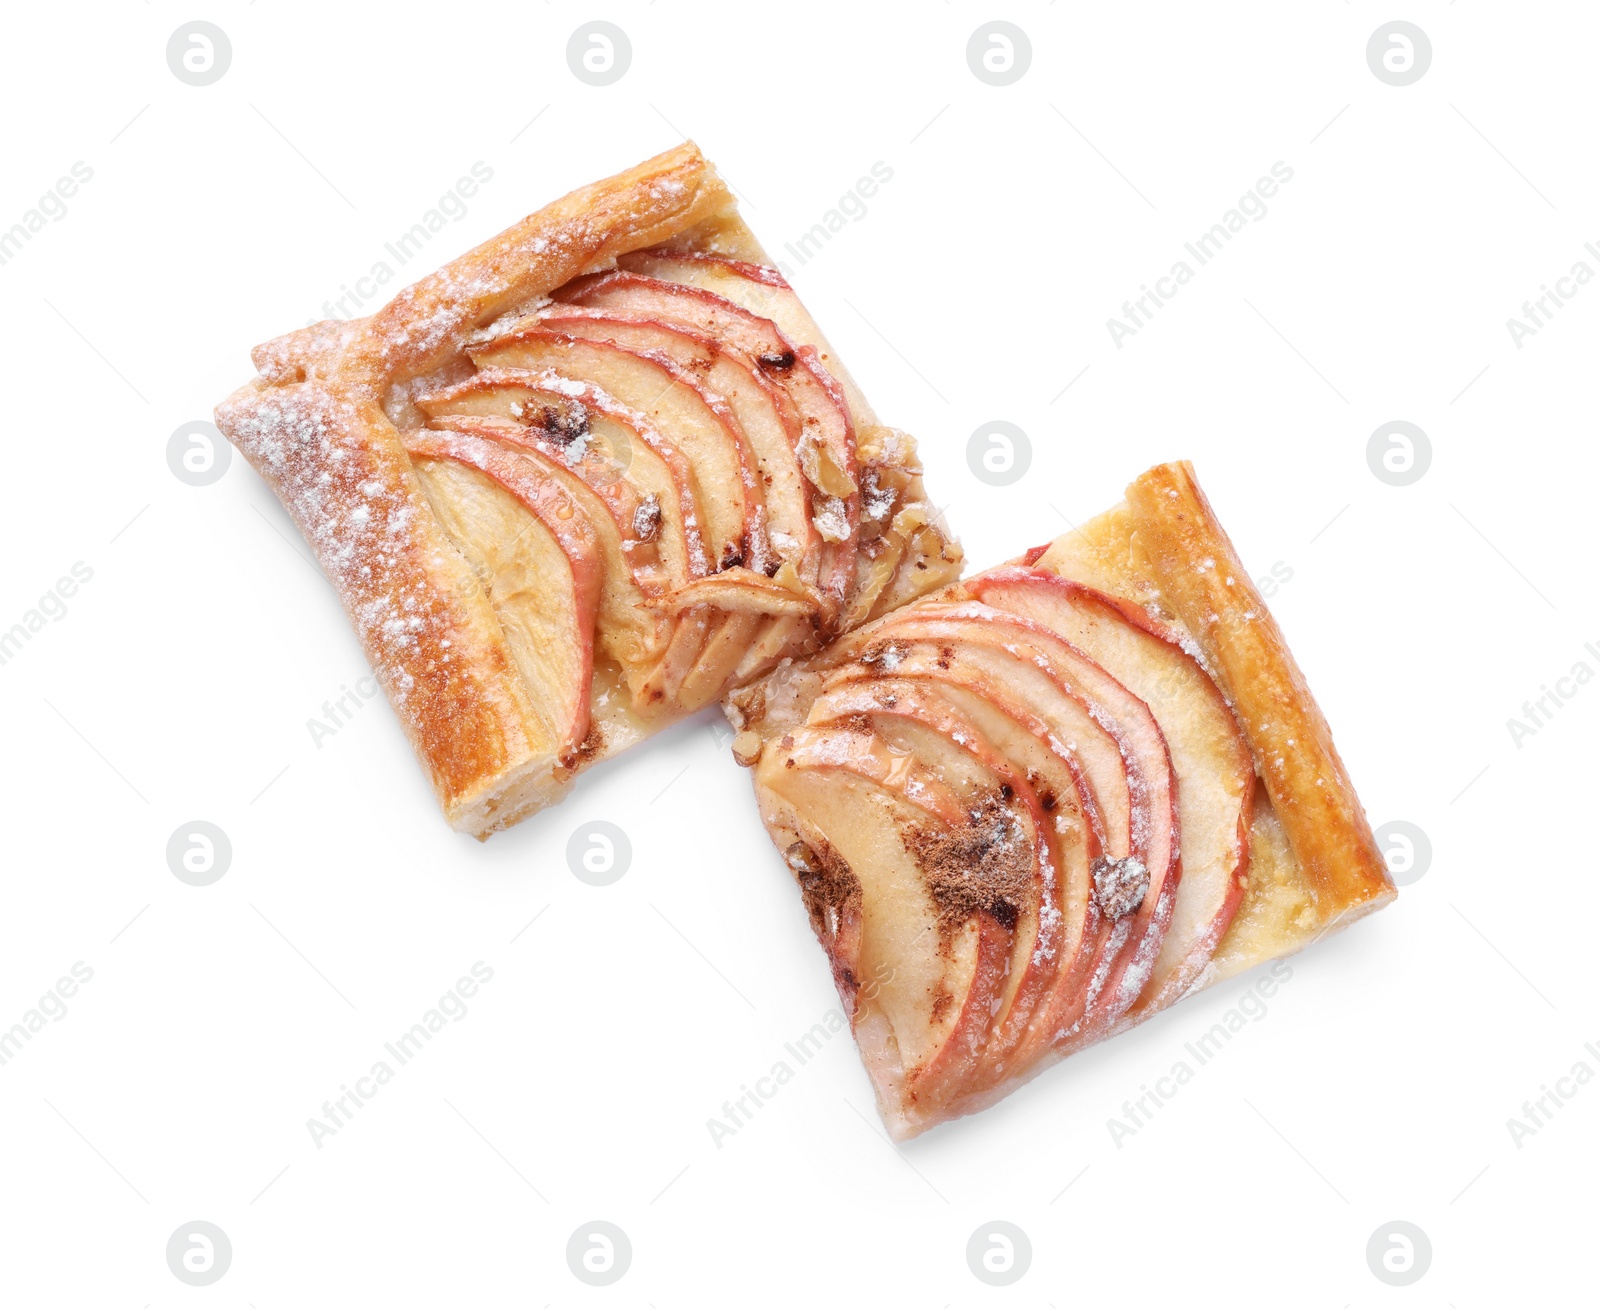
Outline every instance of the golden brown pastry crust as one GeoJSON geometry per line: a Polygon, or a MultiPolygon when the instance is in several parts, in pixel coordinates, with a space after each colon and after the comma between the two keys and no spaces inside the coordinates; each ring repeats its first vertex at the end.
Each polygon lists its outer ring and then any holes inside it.
{"type": "Polygon", "coordinates": [[[759,245],[736,214],[732,195],[693,143],[687,143],[616,176],[571,193],[411,286],[369,319],[324,323],[267,342],[251,352],[259,375],[216,408],[216,422],[283,502],[341,597],[368,659],[428,773],[451,825],[482,837],[557,799],[578,769],[639,739],[646,729],[625,710],[612,711],[604,741],[563,759],[555,755],[507,651],[493,608],[470,568],[440,526],[402,445],[399,428],[419,422],[410,395],[426,385],[459,380],[465,347],[476,332],[583,274],[609,267],[619,255],[674,239],[763,260],[759,245]]]}
{"type": "Polygon", "coordinates": [[[1184,461],[1152,468],[1128,487],[1127,498],[1143,549],[1168,604],[1194,636],[1246,734],[1261,779],[1315,899],[1319,919],[1324,926],[1359,917],[1394,898],[1395,888],[1327,723],[1280,630],[1195,479],[1191,465],[1184,461]]]}
{"type": "Polygon", "coordinates": [[[1144,604],[1185,633],[1231,705],[1250,746],[1263,794],[1252,826],[1250,888],[1201,985],[1214,983],[1265,960],[1287,954],[1389,902],[1397,894],[1362,806],[1334,745],[1328,724],[1272,615],[1206,498],[1188,462],[1175,462],[1151,468],[1128,487],[1124,503],[1057,539],[1034,563],[1144,604]]]}

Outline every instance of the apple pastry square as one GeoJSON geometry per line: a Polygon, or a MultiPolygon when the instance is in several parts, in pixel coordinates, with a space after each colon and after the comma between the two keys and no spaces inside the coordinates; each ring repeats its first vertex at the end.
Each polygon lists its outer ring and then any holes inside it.
{"type": "Polygon", "coordinates": [[[850,1020],[885,1122],[898,1140],[991,1104],[1060,1058],[1126,1029],[1195,991],[1301,947],[1391,901],[1396,891],[1324,720],[1277,626],[1186,464],[1166,464],[1136,479],[1121,504],[1049,545],[903,606],[728,697],[736,758],[752,769],[761,816],[795,880],[850,1020]]]}
{"type": "Polygon", "coordinates": [[[256,347],[256,376],[216,409],[217,424],[280,498],[332,583],[452,825],[482,838],[559,799],[577,774],[770,669],[959,576],[962,554],[925,499],[914,441],[880,422],[807,311],[740,218],[729,190],[691,143],[568,195],[413,285],[368,319],[324,322],[256,347]]]}

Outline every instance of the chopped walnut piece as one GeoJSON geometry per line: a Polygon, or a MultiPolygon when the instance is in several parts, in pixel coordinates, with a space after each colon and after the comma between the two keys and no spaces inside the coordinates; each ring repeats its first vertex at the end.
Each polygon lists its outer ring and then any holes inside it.
{"type": "Polygon", "coordinates": [[[652,493],[639,503],[633,516],[632,527],[634,537],[641,542],[650,542],[655,540],[659,534],[662,522],[662,512],[658,496],[652,493]]]}
{"type": "Polygon", "coordinates": [[[910,540],[930,522],[926,505],[919,501],[905,506],[895,515],[891,523],[891,530],[906,540],[910,540]]]}
{"type": "Polygon", "coordinates": [[[811,483],[831,497],[847,497],[856,491],[856,483],[846,470],[842,468],[832,454],[813,434],[808,432],[802,438],[797,447],[797,452],[803,473],[811,483]]]}
{"type": "Polygon", "coordinates": [[[758,734],[748,730],[737,733],[732,743],[732,752],[737,763],[745,767],[752,767],[758,762],[762,752],[763,744],[758,734]]]}
{"type": "Polygon", "coordinates": [[[869,468],[864,472],[862,509],[863,517],[875,521],[885,521],[893,511],[899,492],[885,483],[881,469],[869,468]]]}
{"type": "Polygon", "coordinates": [[[556,443],[565,446],[588,435],[590,430],[588,410],[575,399],[562,403],[517,402],[512,405],[512,413],[521,422],[540,429],[556,443]]]}
{"type": "Polygon", "coordinates": [[[819,535],[825,542],[836,543],[849,539],[851,533],[844,500],[834,496],[828,496],[820,499],[813,512],[813,523],[819,535]]]}
{"type": "Polygon", "coordinates": [[[909,475],[922,473],[922,467],[916,457],[914,440],[905,432],[889,427],[869,427],[858,432],[857,457],[862,464],[874,464],[892,467],[909,475]]]}
{"type": "Polygon", "coordinates": [[[1100,857],[1095,860],[1091,869],[1094,886],[1094,898],[1099,907],[1113,919],[1119,919],[1139,910],[1149,889],[1150,875],[1144,863],[1135,856],[1120,859],[1100,857]]]}
{"type": "Polygon", "coordinates": [[[918,530],[914,538],[914,544],[917,550],[927,557],[942,557],[947,542],[937,529],[930,524],[918,530]]]}
{"type": "Polygon", "coordinates": [[[794,591],[798,594],[805,594],[807,589],[794,563],[790,561],[785,561],[775,567],[770,575],[772,580],[778,585],[794,591]]]}

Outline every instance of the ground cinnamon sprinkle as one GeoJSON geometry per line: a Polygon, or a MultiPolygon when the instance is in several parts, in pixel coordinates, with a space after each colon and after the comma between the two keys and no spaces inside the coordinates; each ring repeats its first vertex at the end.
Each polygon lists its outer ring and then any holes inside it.
{"type": "Polygon", "coordinates": [[[796,840],[785,852],[786,861],[799,883],[803,900],[814,930],[821,940],[826,941],[836,933],[841,922],[853,912],[859,914],[862,902],[862,887],[850,867],[828,844],[815,846],[796,840]]]}
{"type": "Polygon", "coordinates": [[[863,898],[861,884],[844,859],[825,842],[815,846],[799,839],[786,848],[785,857],[800,886],[802,898],[815,933],[826,951],[838,991],[853,1024],[861,984],[852,967],[859,938],[863,898]]]}
{"type": "Polygon", "coordinates": [[[572,751],[562,756],[559,762],[563,769],[573,771],[596,756],[605,745],[604,737],[598,724],[591,723],[589,730],[582,742],[572,751]]]}
{"type": "Polygon", "coordinates": [[[953,828],[940,824],[904,825],[901,838],[920,869],[938,911],[941,936],[949,937],[978,911],[988,912],[1007,928],[1015,927],[1020,907],[1026,900],[1034,869],[1034,851],[1025,826],[1000,793],[990,793],[969,808],[967,824],[953,828]]]}

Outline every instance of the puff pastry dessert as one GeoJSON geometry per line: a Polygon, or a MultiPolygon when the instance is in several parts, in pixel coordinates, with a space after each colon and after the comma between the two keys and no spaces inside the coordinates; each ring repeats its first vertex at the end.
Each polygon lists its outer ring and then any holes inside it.
{"type": "Polygon", "coordinates": [[[1114,509],[1051,544],[901,608],[731,694],[726,704],[738,759],[752,768],[762,818],[798,883],[813,928],[824,948],[887,1125],[898,1140],[992,1103],[1063,1056],[1132,1026],[1190,993],[1301,946],[1387,903],[1396,892],[1325,722],[1278,629],[1186,463],[1147,471],[1114,509]]]}
{"type": "Polygon", "coordinates": [[[259,375],[217,407],[217,423],[283,501],[336,590],[453,826],[483,838],[558,799],[576,774],[776,665],[959,576],[961,555],[924,498],[913,441],[880,423],[807,312],[738,215],[730,192],[691,143],[552,204],[406,290],[369,319],[323,323],[261,345],[252,354],[259,375]]]}

